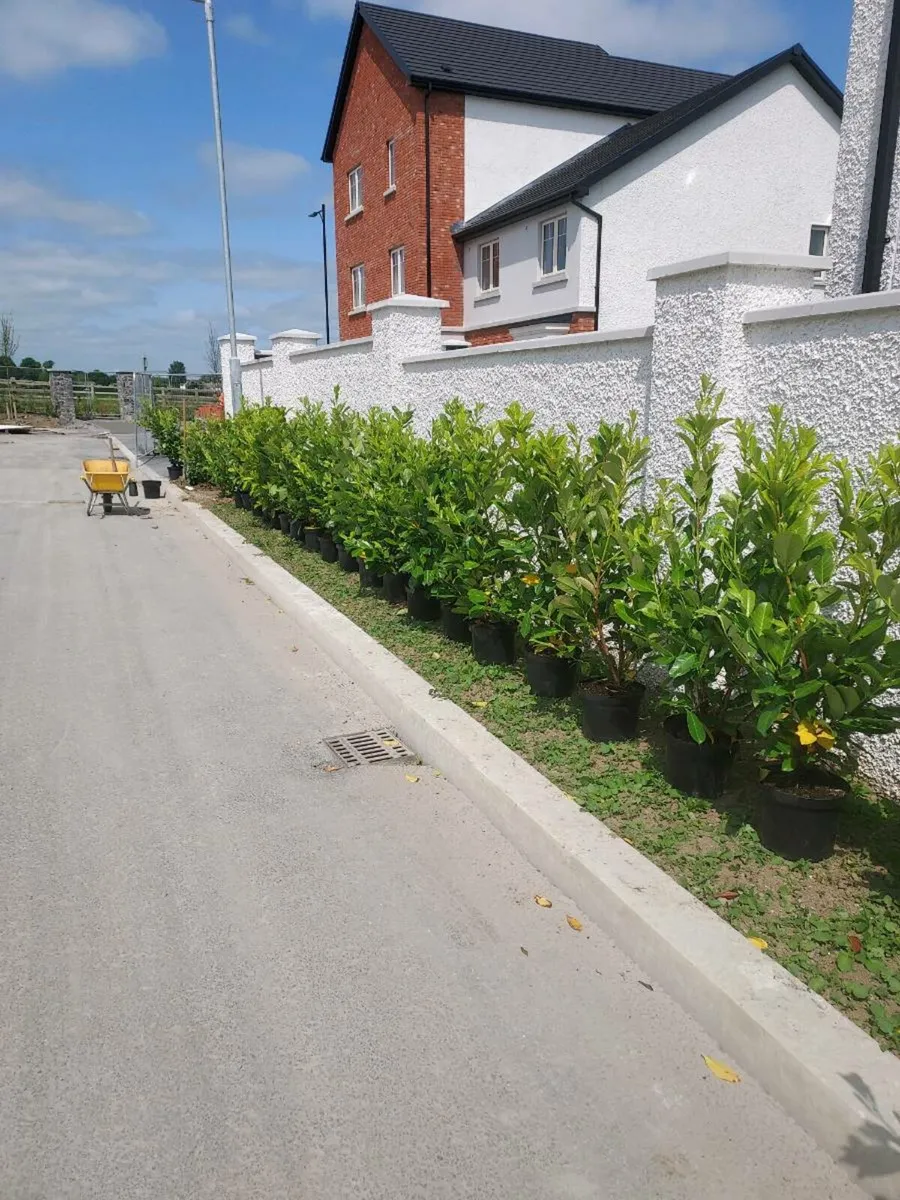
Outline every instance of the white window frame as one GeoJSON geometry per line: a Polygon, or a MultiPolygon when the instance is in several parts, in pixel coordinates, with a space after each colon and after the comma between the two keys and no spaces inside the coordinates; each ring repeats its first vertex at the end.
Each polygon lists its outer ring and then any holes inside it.
{"type": "Polygon", "coordinates": [[[366,303],[365,294],[365,268],[364,264],[357,264],[351,268],[351,311],[359,311],[365,308],[366,303]]]}
{"type": "MultiPolygon", "coordinates": [[[[819,233],[824,234],[823,243],[822,256],[829,256],[830,246],[831,225],[821,224],[813,224],[810,229],[809,255],[813,257],[819,257],[813,249],[812,244],[814,236],[819,233]]],[[[825,286],[827,273],[825,270],[816,272],[813,278],[813,285],[819,287],[825,286]]]]}
{"type": "Polygon", "coordinates": [[[359,164],[348,172],[349,216],[363,210],[363,167],[359,164]]]}
{"type": "Polygon", "coordinates": [[[500,284],[500,239],[496,238],[478,245],[478,280],[479,292],[484,293],[493,292],[499,290],[500,284]],[[484,280],[487,273],[487,286],[484,280]],[[484,271],[487,264],[487,272],[484,271]]]}
{"type": "Polygon", "coordinates": [[[387,145],[387,168],[388,182],[387,193],[396,190],[396,140],[393,138],[388,140],[387,145]]]}
{"type": "Polygon", "coordinates": [[[405,295],[405,246],[391,248],[390,255],[391,279],[391,296],[405,295]]]}
{"type": "Polygon", "coordinates": [[[539,225],[539,245],[538,250],[540,275],[545,278],[550,276],[564,274],[566,270],[568,251],[568,217],[566,213],[562,213],[542,221],[539,225]],[[552,228],[551,247],[551,269],[546,271],[544,258],[545,238],[545,232],[548,228],[552,228]],[[560,225],[564,227],[561,241],[560,237],[560,225]],[[562,255],[560,255],[560,248],[562,244],[562,255]]]}

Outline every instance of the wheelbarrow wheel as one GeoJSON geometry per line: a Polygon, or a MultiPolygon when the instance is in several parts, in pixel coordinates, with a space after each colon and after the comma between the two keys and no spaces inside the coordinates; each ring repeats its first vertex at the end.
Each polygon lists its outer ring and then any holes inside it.
{"type": "Polygon", "coordinates": [[[111,494],[105,493],[103,496],[103,503],[102,505],[104,514],[110,514],[112,511],[112,499],[111,494]]]}

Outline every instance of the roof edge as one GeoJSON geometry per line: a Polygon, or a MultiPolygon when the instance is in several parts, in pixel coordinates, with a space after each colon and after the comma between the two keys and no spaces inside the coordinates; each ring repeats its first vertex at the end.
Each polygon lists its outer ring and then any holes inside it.
{"type": "MultiPolygon", "coordinates": [[[[519,209],[491,218],[486,210],[482,222],[478,214],[452,231],[454,240],[466,241],[469,237],[497,229],[562,201],[585,196],[594,185],[735,97],[783,66],[791,65],[840,119],[843,112],[843,94],[807,53],[801,44],[796,44],[695,97],[696,103],[677,119],[619,155],[599,169],[584,176],[577,185],[565,187],[519,209]]],[[[544,176],[539,176],[518,190],[525,191],[544,176]]],[[[544,175],[552,174],[566,163],[560,163],[544,175]]]]}

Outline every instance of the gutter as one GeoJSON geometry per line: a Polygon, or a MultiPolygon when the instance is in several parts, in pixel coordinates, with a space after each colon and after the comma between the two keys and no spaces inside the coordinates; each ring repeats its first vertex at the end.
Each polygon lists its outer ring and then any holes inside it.
{"type": "Polygon", "coordinates": [[[888,223],[900,120],[900,12],[894,0],[891,28],[884,82],[881,116],[871,199],[861,292],[868,293],[881,291],[885,249],[888,239],[888,223]]]}
{"type": "Polygon", "coordinates": [[[600,281],[602,246],[603,217],[597,213],[573,197],[571,203],[595,222],[597,226],[597,239],[595,269],[594,307],[595,321],[595,331],[599,331],[600,325],[600,281]]]}

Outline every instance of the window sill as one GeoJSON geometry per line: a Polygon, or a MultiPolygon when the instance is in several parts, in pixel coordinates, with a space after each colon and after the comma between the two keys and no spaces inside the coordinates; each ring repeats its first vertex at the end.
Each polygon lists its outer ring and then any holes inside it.
{"type": "Polygon", "coordinates": [[[359,216],[364,212],[364,206],[360,206],[359,208],[353,210],[345,216],[344,220],[345,224],[359,216]]]}
{"type": "Polygon", "coordinates": [[[497,288],[486,291],[481,291],[475,296],[474,301],[475,306],[500,299],[501,295],[501,289],[497,288]]]}
{"type": "Polygon", "coordinates": [[[383,195],[385,199],[395,194],[397,190],[396,185],[392,185],[385,189],[383,195]]]}
{"type": "Polygon", "coordinates": [[[361,307],[353,308],[347,312],[347,316],[352,317],[361,315],[365,314],[367,311],[366,305],[361,307]]]}
{"type": "Polygon", "coordinates": [[[568,282],[568,276],[566,271],[562,271],[543,276],[532,285],[532,291],[539,291],[542,289],[551,287],[557,284],[568,282]]]}

